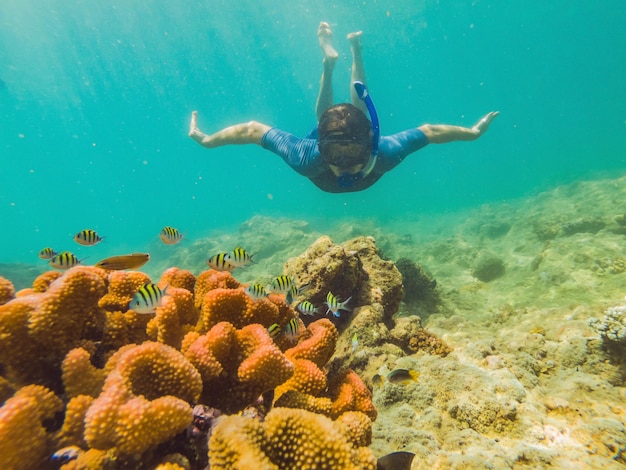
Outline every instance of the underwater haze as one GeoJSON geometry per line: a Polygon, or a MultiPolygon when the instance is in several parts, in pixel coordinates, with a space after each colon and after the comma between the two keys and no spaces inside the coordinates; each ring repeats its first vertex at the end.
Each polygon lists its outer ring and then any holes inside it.
{"type": "Polygon", "coordinates": [[[468,207],[524,196],[576,180],[621,173],[626,169],[626,1],[585,2],[529,0],[499,1],[433,0],[289,1],[164,1],[1,0],[0,13],[0,262],[37,262],[37,252],[47,245],[63,250],[72,247],[71,235],[89,227],[106,236],[107,251],[144,251],[165,224],[175,226],[191,239],[233,229],[254,215],[294,217],[320,224],[363,218],[385,221],[451,212],[468,207]],[[320,20],[330,22],[339,56],[334,79],[336,101],[349,101],[350,52],[346,34],[361,29],[368,86],[379,112],[382,134],[390,134],[429,122],[470,126],[490,110],[502,112],[479,141],[429,146],[414,154],[367,191],[349,194],[326,194],[271,153],[253,145],[204,149],[187,137],[190,112],[198,109],[200,128],[208,134],[235,123],[257,120],[302,136],[315,125],[314,109],[322,62],[316,31],[320,20]]]}

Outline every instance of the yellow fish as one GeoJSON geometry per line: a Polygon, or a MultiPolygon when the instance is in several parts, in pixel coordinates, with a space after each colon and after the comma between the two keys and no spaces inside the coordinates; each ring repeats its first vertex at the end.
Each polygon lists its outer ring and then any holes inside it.
{"type": "Polygon", "coordinates": [[[152,283],[147,283],[136,292],[129,305],[129,309],[131,309],[138,313],[144,314],[151,313],[155,313],[157,307],[161,306],[163,297],[167,294],[167,285],[164,290],[152,283]]]}
{"type": "Polygon", "coordinates": [[[46,247],[40,251],[38,255],[40,259],[45,259],[47,260],[51,258],[57,254],[52,248],[48,247],[46,247]]]}
{"type": "Polygon", "coordinates": [[[217,271],[232,271],[237,267],[228,260],[228,255],[225,253],[218,253],[207,260],[207,264],[213,269],[217,271]]]}
{"type": "Polygon", "coordinates": [[[50,266],[54,268],[59,269],[65,270],[80,264],[81,262],[72,252],[64,251],[50,258],[49,262],[50,266]]]}
{"type": "Polygon", "coordinates": [[[244,267],[253,262],[252,257],[244,248],[240,247],[236,247],[232,253],[226,255],[228,262],[237,267],[244,267]]]}
{"type": "MultiPolygon", "coordinates": [[[[412,369],[395,369],[387,374],[386,380],[394,384],[400,384],[404,385],[408,384],[412,382],[417,382],[419,377],[420,373],[412,369]]],[[[383,376],[376,374],[372,379],[374,385],[379,386],[383,384],[384,380],[383,376]]]]}
{"type": "Polygon", "coordinates": [[[104,259],[98,262],[95,266],[107,270],[131,270],[139,268],[149,261],[150,257],[149,253],[131,253],[133,254],[115,256],[104,259]]]}
{"type": "Polygon", "coordinates": [[[95,245],[103,240],[103,237],[101,237],[93,230],[89,229],[85,229],[77,233],[73,238],[75,242],[81,245],[86,246],[91,246],[95,245]]]}
{"type": "Polygon", "coordinates": [[[163,243],[169,245],[178,243],[182,240],[183,236],[176,228],[169,226],[165,226],[161,231],[159,236],[163,243]]]}

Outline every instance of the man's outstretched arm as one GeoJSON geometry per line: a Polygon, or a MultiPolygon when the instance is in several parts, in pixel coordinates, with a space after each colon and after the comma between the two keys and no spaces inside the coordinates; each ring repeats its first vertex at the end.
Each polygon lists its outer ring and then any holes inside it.
{"type": "Polygon", "coordinates": [[[211,135],[204,134],[197,126],[197,111],[193,111],[191,116],[190,125],[189,136],[201,145],[208,148],[213,148],[226,145],[231,145],[254,144],[261,145],[262,137],[272,127],[255,121],[234,125],[221,130],[211,135]]]}
{"type": "Polygon", "coordinates": [[[499,112],[489,112],[484,116],[471,128],[441,124],[424,124],[418,128],[425,134],[428,139],[429,143],[437,144],[458,141],[467,141],[476,139],[486,132],[494,118],[499,115],[499,112]]]}

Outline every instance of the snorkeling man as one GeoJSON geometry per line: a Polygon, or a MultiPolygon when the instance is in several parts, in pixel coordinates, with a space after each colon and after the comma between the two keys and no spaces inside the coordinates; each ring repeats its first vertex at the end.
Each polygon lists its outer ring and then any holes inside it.
{"type": "Polygon", "coordinates": [[[197,125],[197,111],[192,111],[189,135],[195,141],[207,148],[236,144],[256,144],[282,157],[287,164],[300,174],[308,178],[323,191],[334,193],[361,191],[373,185],[382,175],[395,167],[408,155],[430,144],[475,140],[485,133],[499,112],[489,112],[470,128],[440,124],[427,124],[388,136],[380,136],[377,113],[365,85],[365,75],[361,52],[361,32],[350,33],[347,38],[350,43],[352,55],[351,98],[352,104],[344,103],[333,105],[332,75],[338,55],[332,44],[332,32],[328,23],[321,22],[318,29],[319,42],[324,55],[322,76],[316,106],[318,124],[304,139],[259,122],[252,121],[231,126],[210,135],[202,133],[197,125]]]}

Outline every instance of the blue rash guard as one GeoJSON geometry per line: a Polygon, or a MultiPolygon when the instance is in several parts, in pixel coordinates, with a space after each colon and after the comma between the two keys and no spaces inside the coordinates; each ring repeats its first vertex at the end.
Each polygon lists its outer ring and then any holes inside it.
{"type": "Polygon", "coordinates": [[[262,147],[282,157],[285,162],[298,173],[308,178],[317,186],[324,191],[333,193],[361,191],[371,186],[385,173],[397,166],[406,156],[428,145],[428,140],[424,133],[416,128],[411,129],[389,136],[380,136],[379,143],[379,151],[374,168],[367,176],[349,187],[339,186],[338,179],[323,160],[319,152],[318,143],[317,126],[304,139],[273,127],[265,133],[261,143],[262,147]]]}

